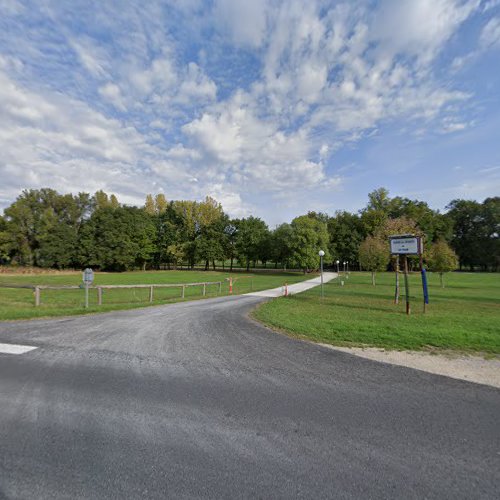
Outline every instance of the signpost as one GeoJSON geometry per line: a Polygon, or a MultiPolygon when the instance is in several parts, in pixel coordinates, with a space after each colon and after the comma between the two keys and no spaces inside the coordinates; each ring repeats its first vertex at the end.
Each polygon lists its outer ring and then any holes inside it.
{"type": "Polygon", "coordinates": [[[94,278],[94,274],[92,269],[88,268],[84,270],[83,275],[83,281],[85,289],[85,308],[88,308],[89,304],[89,286],[93,284],[94,278]]]}
{"type": "Polygon", "coordinates": [[[404,278],[405,284],[406,312],[408,315],[411,313],[408,274],[408,255],[418,255],[419,259],[422,278],[422,282],[424,297],[423,312],[426,313],[426,306],[429,302],[428,295],[426,275],[423,266],[423,238],[415,235],[407,234],[403,235],[398,235],[390,236],[390,248],[391,254],[396,255],[397,259],[396,266],[396,280],[395,303],[398,304],[399,292],[399,257],[404,256],[404,278]]]}

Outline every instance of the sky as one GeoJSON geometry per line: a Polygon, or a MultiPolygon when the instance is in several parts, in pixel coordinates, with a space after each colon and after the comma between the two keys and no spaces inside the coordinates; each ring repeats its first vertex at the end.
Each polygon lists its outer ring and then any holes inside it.
{"type": "Polygon", "coordinates": [[[477,199],[500,195],[500,0],[360,0],[338,1],[304,0],[179,0],[175,1],[79,0],[0,0],[0,209],[9,206],[23,189],[50,187],[62,193],[105,191],[116,194],[122,203],[143,206],[146,194],[164,193],[168,200],[186,199],[201,200],[210,194],[232,217],[259,216],[272,226],[312,210],[332,214],[337,210],[357,211],[367,205],[367,193],[384,186],[392,195],[427,201],[432,208],[442,210],[454,198],[477,199]]]}

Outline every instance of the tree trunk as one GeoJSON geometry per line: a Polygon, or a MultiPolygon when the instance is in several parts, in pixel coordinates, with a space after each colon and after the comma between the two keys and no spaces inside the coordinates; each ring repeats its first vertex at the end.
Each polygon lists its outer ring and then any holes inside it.
{"type": "Polygon", "coordinates": [[[250,263],[250,261],[248,257],[247,259],[247,266],[246,268],[247,272],[249,271],[250,263]]]}
{"type": "Polygon", "coordinates": [[[215,271],[216,267],[215,264],[215,260],[213,260],[212,263],[213,267],[213,271],[215,271]]]}
{"type": "Polygon", "coordinates": [[[372,279],[372,285],[374,286],[376,285],[375,280],[375,272],[373,272],[371,273],[372,279]]]}
{"type": "Polygon", "coordinates": [[[440,274],[440,279],[441,287],[444,288],[444,281],[443,276],[444,272],[443,274],[442,272],[438,274],[440,274]]]}
{"type": "Polygon", "coordinates": [[[210,260],[206,259],[205,266],[205,271],[208,271],[209,267],[209,261],[210,260]]]}
{"type": "Polygon", "coordinates": [[[231,256],[230,265],[230,272],[232,272],[233,268],[233,256],[231,256]]]}

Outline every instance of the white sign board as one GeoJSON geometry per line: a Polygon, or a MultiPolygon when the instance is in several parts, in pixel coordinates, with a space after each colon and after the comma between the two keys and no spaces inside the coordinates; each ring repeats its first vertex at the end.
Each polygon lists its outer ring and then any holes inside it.
{"type": "Polygon", "coordinates": [[[89,285],[93,283],[94,278],[94,274],[92,269],[88,268],[84,270],[83,275],[83,280],[84,284],[89,285]]]}
{"type": "Polygon", "coordinates": [[[390,239],[391,254],[408,255],[420,255],[420,247],[419,242],[420,238],[416,237],[397,237],[390,239]]]}

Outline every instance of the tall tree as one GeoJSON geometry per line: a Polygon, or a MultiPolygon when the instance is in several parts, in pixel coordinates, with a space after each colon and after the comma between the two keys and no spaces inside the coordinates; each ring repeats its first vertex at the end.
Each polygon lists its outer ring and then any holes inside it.
{"type": "Polygon", "coordinates": [[[257,261],[259,257],[259,252],[262,242],[267,236],[268,228],[264,221],[251,215],[250,217],[239,220],[237,224],[237,233],[235,245],[239,261],[246,265],[246,269],[249,270],[251,261],[257,261]]]}
{"type": "Polygon", "coordinates": [[[443,275],[447,272],[454,271],[458,265],[458,257],[449,245],[443,240],[439,240],[432,244],[426,260],[431,271],[439,273],[441,286],[444,289],[444,282],[443,275]]]}
{"type": "Polygon", "coordinates": [[[272,259],[275,263],[276,269],[279,263],[285,269],[290,266],[290,261],[292,257],[292,240],[293,230],[291,225],[287,223],[284,223],[276,227],[271,236],[271,251],[272,259]]]}
{"type": "Polygon", "coordinates": [[[375,273],[378,272],[385,271],[389,261],[389,250],[387,242],[385,242],[376,237],[368,236],[361,244],[359,250],[359,261],[362,268],[371,272],[372,279],[372,283],[375,287],[375,273]]]}
{"type": "Polygon", "coordinates": [[[295,218],[291,223],[292,232],[291,249],[291,257],[292,265],[302,269],[304,273],[311,269],[318,269],[319,259],[318,253],[320,249],[325,251],[325,259],[327,262],[330,258],[329,251],[329,237],[327,227],[325,223],[306,215],[295,218]]]}
{"type": "Polygon", "coordinates": [[[363,224],[359,216],[345,211],[339,211],[334,216],[329,218],[328,223],[328,229],[330,241],[330,253],[334,261],[337,260],[350,262],[354,267],[358,262],[358,254],[359,246],[366,236],[363,224]]]}

